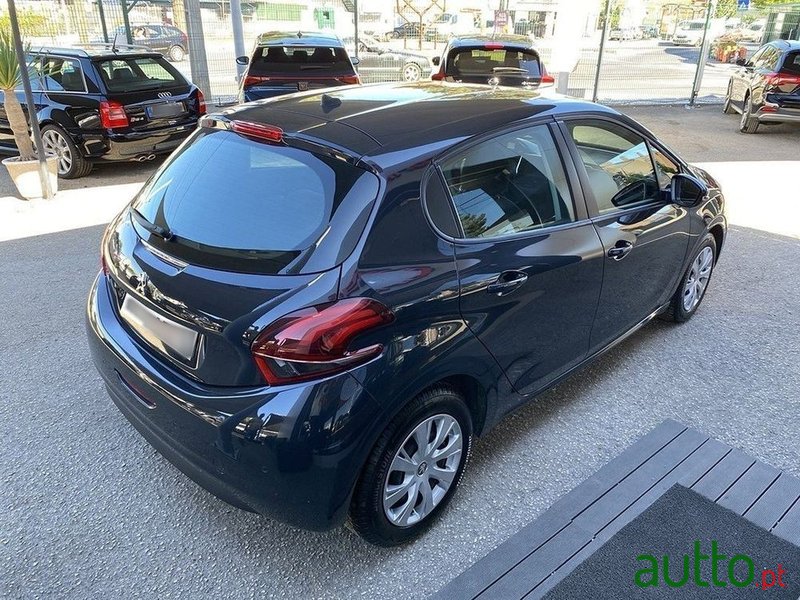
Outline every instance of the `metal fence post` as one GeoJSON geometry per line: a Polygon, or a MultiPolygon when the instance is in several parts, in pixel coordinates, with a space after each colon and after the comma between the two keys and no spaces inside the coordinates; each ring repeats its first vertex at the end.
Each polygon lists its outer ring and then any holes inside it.
{"type": "Polygon", "coordinates": [[[696,98],[699,92],[702,81],[705,66],[709,50],[710,40],[709,32],[711,16],[716,8],[716,0],[708,0],[706,19],[698,63],[690,97],[689,106],[694,106],[696,98]]]}
{"type": "MultiPolygon", "coordinates": [[[[234,51],[237,58],[246,54],[244,42],[243,25],[243,21],[241,7],[241,0],[230,0],[230,14],[232,26],[234,42],[234,51]]],[[[247,66],[236,63],[237,74],[240,78],[244,73],[247,66]]]]}
{"type": "Polygon", "coordinates": [[[598,92],[601,69],[605,43],[607,36],[608,24],[611,18],[610,11],[611,0],[606,0],[605,4],[603,25],[601,38],[598,55],[593,91],[592,100],[593,102],[597,102],[598,98],[598,92]]]}
{"type": "Polygon", "coordinates": [[[189,44],[190,71],[193,83],[202,91],[206,98],[211,99],[211,87],[205,45],[199,0],[184,0],[184,6],[189,44]]]}

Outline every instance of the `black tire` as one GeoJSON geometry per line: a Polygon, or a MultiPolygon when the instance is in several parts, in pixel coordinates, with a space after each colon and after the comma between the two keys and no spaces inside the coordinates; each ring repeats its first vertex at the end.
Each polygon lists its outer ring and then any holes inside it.
{"type": "MultiPolygon", "coordinates": [[[[470,413],[462,396],[450,386],[438,385],[420,394],[401,411],[380,435],[363,469],[354,491],[350,509],[348,526],[371,544],[388,547],[409,542],[424,533],[435,521],[449,502],[458,486],[469,459],[472,447],[472,423],[470,413]],[[455,419],[461,431],[462,448],[457,468],[451,484],[437,504],[418,522],[405,526],[396,525],[389,520],[383,506],[384,486],[388,485],[392,462],[402,446],[406,444],[415,428],[434,416],[442,415],[455,419]]],[[[414,504],[422,497],[415,490],[414,504]]]]}
{"type": "Polygon", "coordinates": [[[681,278],[677,289],[671,300],[667,310],[661,315],[661,319],[678,323],[682,323],[688,321],[695,313],[701,304],[709,285],[717,259],[717,248],[714,236],[710,233],[707,233],[701,244],[696,251],[685,273],[681,278]],[[703,253],[705,248],[710,248],[712,253],[711,264],[711,269],[708,275],[707,281],[697,302],[692,307],[687,309],[684,303],[684,298],[688,280],[689,280],[698,257],[703,253]]]}
{"type": "Polygon", "coordinates": [[[723,106],[723,112],[726,114],[735,114],[736,112],[732,105],[732,83],[729,83],[726,95],[723,106]]]}
{"type": "Polygon", "coordinates": [[[169,48],[168,57],[171,62],[179,62],[183,61],[186,53],[184,48],[179,45],[174,45],[169,48]]]}
{"type": "Polygon", "coordinates": [[[740,132],[748,134],[753,134],[757,133],[759,125],[758,118],[752,115],[752,96],[748,93],[744,101],[741,119],[739,128],[740,132]]]}
{"type": "Polygon", "coordinates": [[[56,140],[61,139],[66,145],[65,152],[68,153],[70,164],[68,168],[64,168],[64,161],[59,160],[59,168],[58,177],[65,179],[74,179],[86,176],[91,172],[93,165],[83,157],[78,147],[66,131],[57,125],[53,124],[48,124],[41,127],[41,132],[43,140],[46,149],[55,152],[56,140]]]}

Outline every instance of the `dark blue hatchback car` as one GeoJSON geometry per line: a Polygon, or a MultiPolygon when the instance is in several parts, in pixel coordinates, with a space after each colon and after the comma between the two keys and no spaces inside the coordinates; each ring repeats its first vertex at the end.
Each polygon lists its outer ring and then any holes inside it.
{"type": "Polygon", "coordinates": [[[659,314],[681,322],[695,314],[727,234],[723,197],[711,176],[683,161],[631,119],[600,105],[538,95],[519,89],[429,82],[343,88],[249,104],[204,118],[192,138],[169,159],[108,228],[102,243],[102,265],[88,301],[88,332],[94,359],[116,405],[147,439],[186,474],[229,503],[308,529],[326,530],[346,521],[371,543],[398,545],[422,532],[450,500],[466,466],[474,437],[659,314]]]}

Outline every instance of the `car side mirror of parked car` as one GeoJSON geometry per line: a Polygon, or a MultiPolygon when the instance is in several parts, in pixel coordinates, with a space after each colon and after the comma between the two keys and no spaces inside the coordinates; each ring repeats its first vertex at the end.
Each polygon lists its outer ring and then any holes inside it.
{"type": "Polygon", "coordinates": [[[432,58],[432,61],[431,61],[434,66],[439,66],[441,61],[440,59],[441,58],[437,56],[432,58]]]}
{"type": "Polygon", "coordinates": [[[360,59],[356,58],[357,57],[352,57],[351,60],[352,65],[355,66],[356,66],[360,63],[360,59]]]}
{"type": "Polygon", "coordinates": [[[236,58],[236,63],[239,65],[247,65],[249,62],[249,58],[246,56],[240,56],[236,58]]]}
{"type": "Polygon", "coordinates": [[[676,204],[687,207],[693,207],[700,203],[704,197],[708,194],[708,188],[702,181],[690,175],[682,174],[677,174],[672,177],[670,191],[671,201],[676,204]]]}

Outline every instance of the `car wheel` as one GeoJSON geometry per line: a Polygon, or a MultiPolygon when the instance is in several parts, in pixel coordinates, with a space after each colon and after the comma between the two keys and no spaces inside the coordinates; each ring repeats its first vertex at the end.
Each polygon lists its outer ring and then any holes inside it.
{"type": "Polygon", "coordinates": [[[413,63],[409,63],[404,66],[403,71],[403,80],[407,82],[415,82],[420,80],[422,75],[422,71],[419,65],[413,63]]]}
{"type": "Polygon", "coordinates": [[[677,322],[686,322],[693,316],[700,304],[708,287],[716,260],[717,250],[715,239],[709,232],[704,239],[682,279],[676,292],[671,301],[667,311],[662,315],[665,319],[677,322]]]}
{"type": "Polygon", "coordinates": [[[93,165],[82,156],[76,145],[67,133],[56,125],[48,124],[41,128],[42,139],[46,153],[58,156],[58,176],[65,179],[79,178],[88,175],[93,165]]]}
{"type": "Polygon", "coordinates": [[[723,106],[723,112],[726,114],[733,114],[736,112],[732,105],[732,85],[730,82],[727,89],[726,95],[723,106]]]}
{"type": "Polygon", "coordinates": [[[168,54],[170,61],[175,62],[181,62],[185,56],[185,52],[184,48],[178,45],[173,45],[175,46],[170,47],[168,54]]]}
{"type": "Polygon", "coordinates": [[[368,542],[382,546],[393,546],[407,542],[421,535],[435,520],[449,502],[459,483],[470,455],[472,443],[472,425],[470,413],[462,396],[451,387],[438,386],[421,393],[391,422],[378,439],[357,483],[350,509],[349,526],[368,542]]]}
{"type": "Polygon", "coordinates": [[[748,95],[745,99],[740,122],[739,130],[743,133],[754,134],[757,132],[759,125],[758,119],[752,115],[752,96],[748,95]]]}

